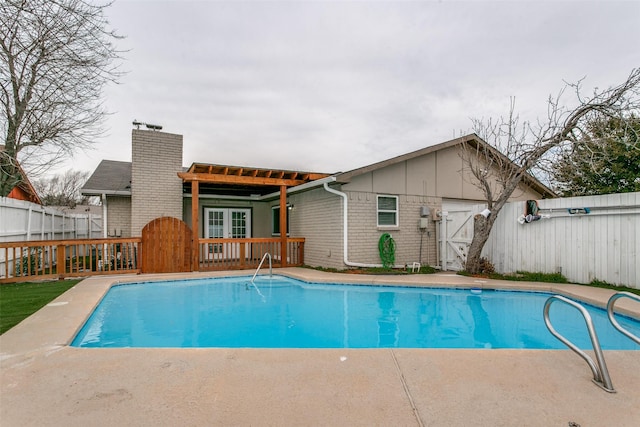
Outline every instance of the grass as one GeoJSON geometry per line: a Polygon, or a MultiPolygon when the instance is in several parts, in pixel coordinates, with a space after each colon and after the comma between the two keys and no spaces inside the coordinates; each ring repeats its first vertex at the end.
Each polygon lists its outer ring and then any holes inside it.
{"type": "Polygon", "coordinates": [[[28,282],[12,284],[6,284],[0,285],[0,334],[2,334],[23,320],[43,307],[58,296],[78,283],[81,279],[69,280],[43,282],[28,282]]]}
{"type": "Polygon", "coordinates": [[[570,283],[561,273],[551,273],[529,272],[520,271],[510,274],[502,274],[493,272],[489,273],[485,273],[478,275],[472,274],[465,271],[460,271],[458,274],[469,277],[481,277],[499,280],[524,281],[531,281],[551,283],[570,283]]]}
{"type": "Polygon", "coordinates": [[[640,295],[640,289],[631,288],[624,286],[620,286],[612,285],[604,281],[601,281],[596,279],[589,283],[588,286],[592,286],[602,288],[614,290],[619,291],[624,291],[640,295]]]}
{"type": "Polygon", "coordinates": [[[519,281],[530,281],[552,283],[569,283],[568,279],[560,273],[551,273],[529,272],[519,271],[514,274],[506,274],[490,273],[490,278],[506,280],[519,281]]]}

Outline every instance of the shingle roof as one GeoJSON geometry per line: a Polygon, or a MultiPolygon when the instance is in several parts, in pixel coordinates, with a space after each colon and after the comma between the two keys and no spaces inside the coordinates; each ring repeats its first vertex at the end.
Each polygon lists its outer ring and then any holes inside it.
{"type": "Polygon", "coordinates": [[[101,162],[82,188],[81,193],[85,195],[99,195],[103,194],[120,195],[131,195],[131,162],[126,162],[106,160],[102,160],[101,162]]]}

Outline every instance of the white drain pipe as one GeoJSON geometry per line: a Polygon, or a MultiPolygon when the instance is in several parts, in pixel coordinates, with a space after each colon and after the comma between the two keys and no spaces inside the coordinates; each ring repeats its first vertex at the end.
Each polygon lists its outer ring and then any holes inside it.
{"type": "Polygon", "coordinates": [[[327,181],[324,184],[324,189],[328,192],[342,197],[343,201],[343,260],[344,264],[348,266],[355,267],[372,268],[383,267],[382,264],[371,264],[352,262],[348,260],[348,196],[343,192],[333,189],[329,187],[327,181]]]}

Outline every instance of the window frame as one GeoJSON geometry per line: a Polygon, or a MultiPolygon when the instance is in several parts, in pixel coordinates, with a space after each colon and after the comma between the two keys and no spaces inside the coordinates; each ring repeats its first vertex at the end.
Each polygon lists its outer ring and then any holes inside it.
{"type": "Polygon", "coordinates": [[[382,228],[395,228],[399,227],[399,196],[395,195],[380,194],[376,196],[376,219],[377,227],[382,228]],[[395,210],[385,209],[380,209],[380,198],[395,199],[395,210]],[[380,213],[393,213],[395,216],[395,224],[380,224],[380,213]]]}
{"type": "MultiPolygon", "coordinates": [[[[279,205],[275,205],[271,207],[272,216],[271,214],[271,236],[281,236],[280,229],[276,232],[275,228],[277,223],[278,229],[280,225],[279,221],[279,215],[280,207],[279,205]],[[278,220],[276,223],[275,218],[277,218],[278,220]],[[276,211],[279,213],[276,215],[276,211]]],[[[290,236],[290,217],[291,205],[287,204],[286,206],[287,212],[286,224],[287,228],[287,236],[290,236]]]]}

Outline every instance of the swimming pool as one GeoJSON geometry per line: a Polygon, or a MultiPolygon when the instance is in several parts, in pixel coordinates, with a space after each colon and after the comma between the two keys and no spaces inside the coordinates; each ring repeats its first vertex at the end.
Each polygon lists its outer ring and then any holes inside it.
{"type": "MultiPolygon", "coordinates": [[[[308,283],[281,276],[258,276],[253,287],[247,277],[223,278],[125,284],[112,287],[70,344],[79,347],[210,347],[255,348],[498,348],[561,349],[567,348],[549,333],[543,321],[543,306],[550,294],[529,292],[445,289],[308,283]]],[[[582,348],[589,349],[591,345],[583,319],[575,309],[561,304],[553,304],[550,315],[555,328],[582,348]]],[[[623,336],[610,325],[604,310],[588,306],[603,349],[640,350],[640,346],[623,336]]],[[[640,322],[623,316],[617,316],[621,325],[636,335],[640,335],[640,322]]]]}

